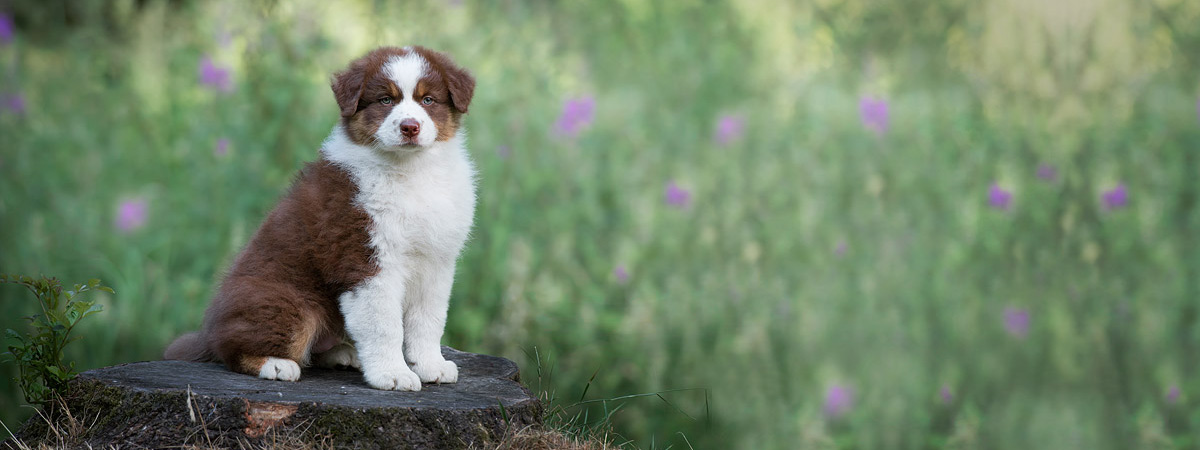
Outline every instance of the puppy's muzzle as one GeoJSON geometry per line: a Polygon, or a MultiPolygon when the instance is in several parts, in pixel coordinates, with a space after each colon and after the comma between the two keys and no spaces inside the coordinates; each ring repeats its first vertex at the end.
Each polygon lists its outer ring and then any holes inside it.
{"type": "Polygon", "coordinates": [[[420,125],[418,121],[411,118],[401,120],[400,127],[401,135],[406,138],[412,139],[416,138],[420,131],[420,125]]]}

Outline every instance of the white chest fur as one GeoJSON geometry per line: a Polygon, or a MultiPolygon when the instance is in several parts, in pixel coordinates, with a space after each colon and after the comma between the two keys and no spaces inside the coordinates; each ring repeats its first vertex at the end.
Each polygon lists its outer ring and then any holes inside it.
{"type": "MultiPolygon", "coordinates": [[[[322,151],[325,158],[349,171],[359,189],[356,201],[372,219],[372,229],[368,230],[377,262],[383,271],[389,271],[397,265],[411,266],[427,259],[437,262],[453,261],[459,255],[471,229],[476,198],[474,188],[475,172],[466,152],[463,133],[448,141],[440,142],[405,155],[385,154],[350,142],[339,126],[326,142],[322,151]]],[[[406,267],[411,271],[419,267],[406,267]]]]}
{"type": "Polygon", "coordinates": [[[450,141],[441,141],[401,154],[383,152],[351,143],[339,125],[325,143],[322,152],[326,159],[348,171],[359,189],[355,201],[368,214],[372,223],[368,233],[378,273],[338,297],[347,333],[353,339],[366,382],[377,389],[419,390],[422,382],[456,382],[457,365],[442,358],[439,345],[445,323],[456,260],[470,232],[475,206],[474,169],[467,155],[462,131],[450,141]]]}

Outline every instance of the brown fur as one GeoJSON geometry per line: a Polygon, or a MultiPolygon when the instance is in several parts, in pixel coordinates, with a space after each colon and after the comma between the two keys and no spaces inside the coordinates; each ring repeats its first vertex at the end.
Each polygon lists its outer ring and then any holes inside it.
{"type": "MultiPolygon", "coordinates": [[[[339,296],[378,272],[369,243],[370,216],[353,202],[359,190],[348,173],[323,159],[305,166],[288,193],[270,214],[235,261],[207,311],[201,332],[183,335],[168,347],[163,358],[199,361],[221,361],[235,371],[257,376],[267,357],[285,358],[306,365],[315,346],[319,352],[345,336],[344,321],[339,309],[339,296]]],[[[415,92],[403,93],[381,73],[389,58],[408,54],[403,48],[382,47],[352,62],[346,70],[335,74],[331,87],[342,114],[342,121],[351,140],[361,145],[372,145],[372,137],[392,107],[377,100],[386,95],[398,100],[406,94],[419,103],[426,96],[434,97],[433,105],[422,105],[439,128],[438,141],[451,140],[460,125],[461,114],[466,113],[474,88],[474,78],[444,55],[419,46],[411,48],[429,62],[430,70],[418,83],[415,92]]]]}
{"type": "Polygon", "coordinates": [[[341,110],[343,123],[351,140],[361,145],[372,145],[373,135],[392,107],[399,103],[400,96],[406,96],[419,103],[426,95],[434,98],[434,104],[422,106],[438,126],[437,141],[451,140],[461,125],[461,116],[467,112],[475,84],[474,78],[464,69],[456,65],[444,54],[419,46],[411,48],[429,62],[431,70],[418,83],[414,92],[404,93],[384,75],[383,68],[389,59],[409,54],[404,48],[384,47],[377,49],[354,61],[347,70],[335,74],[331,86],[341,110]],[[397,100],[391,105],[380,104],[379,99],[386,96],[397,100]]]}
{"type": "Polygon", "coordinates": [[[370,224],[369,216],[352,202],[358,190],[347,172],[323,160],[306,165],[289,192],[269,215],[234,263],[208,309],[200,336],[185,335],[169,347],[165,359],[220,360],[235,371],[256,375],[268,355],[303,363],[309,359],[309,347],[323,335],[344,336],[344,326],[338,303],[338,296],[379,271],[372,260],[367,231],[370,224]]]}

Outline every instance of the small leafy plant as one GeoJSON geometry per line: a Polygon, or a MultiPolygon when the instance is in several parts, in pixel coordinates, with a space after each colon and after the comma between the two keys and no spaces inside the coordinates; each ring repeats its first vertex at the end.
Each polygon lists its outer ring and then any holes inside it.
{"type": "Polygon", "coordinates": [[[81,338],[69,336],[73,329],[84,318],[101,311],[103,307],[92,300],[79,299],[79,295],[91,291],[98,290],[113,293],[111,288],[101,285],[98,279],[89,280],[86,284],[76,284],[70,289],[64,289],[58,278],[34,277],[0,274],[0,283],[22,284],[38,299],[42,312],[25,318],[31,323],[32,331],[23,334],[11,329],[6,330],[6,336],[10,341],[6,354],[19,366],[19,376],[14,379],[19,385],[27,402],[31,404],[46,405],[65,390],[68,381],[75,376],[74,362],[63,363],[63,349],[67,344],[81,338]]]}

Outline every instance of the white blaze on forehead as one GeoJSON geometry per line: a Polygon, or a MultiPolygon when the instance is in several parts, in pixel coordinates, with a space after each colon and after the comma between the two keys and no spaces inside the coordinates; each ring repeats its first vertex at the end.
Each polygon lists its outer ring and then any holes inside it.
{"type": "Polygon", "coordinates": [[[415,88],[420,78],[423,77],[428,67],[427,61],[414,51],[409,51],[406,55],[393,57],[385,64],[384,71],[385,75],[394,82],[401,91],[404,98],[412,98],[412,92],[415,88]]]}
{"type": "Polygon", "coordinates": [[[425,76],[430,67],[428,62],[415,51],[405,47],[407,54],[390,58],[384,65],[383,72],[399,89],[401,94],[392,110],[375,133],[379,143],[385,146],[397,146],[404,139],[400,132],[400,123],[406,119],[415,119],[420,125],[420,131],[416,138],[416,145],[427,146],[433,143],[438,134],[437,126],[424,108],[414,96],[414,92],[420,79],[425,76]]]}

